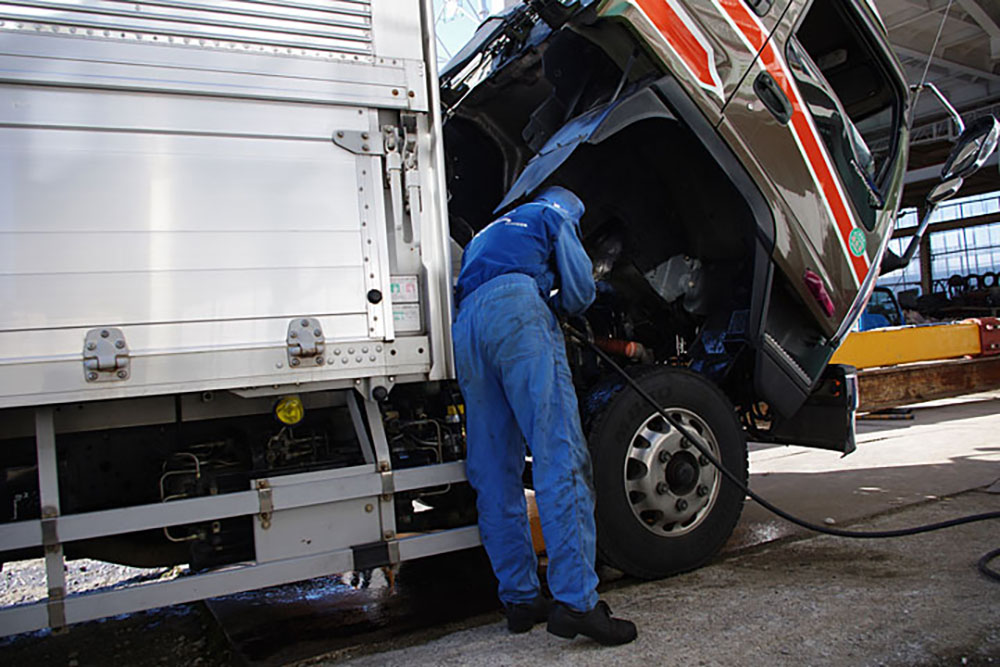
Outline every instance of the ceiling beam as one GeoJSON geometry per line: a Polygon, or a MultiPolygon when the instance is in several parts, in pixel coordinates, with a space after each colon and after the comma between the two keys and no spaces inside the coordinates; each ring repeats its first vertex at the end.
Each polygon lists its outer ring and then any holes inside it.
{"type": "Polygon", "coordinates": [[[935,14],[939,14],[944,8],[943,6],[939,8],[918,12],[887,27],[888,32],[892,33],[894,31],[913,23],[924,20],[935,14]]]}
{"type": "Polygon", "coordinates": [[[990,47],[990,56],[995,61],[1000,60],[1000,12],[996,8],[990,13],[978,0],[957,0],[969,16],[986,32],[989,37],[990,47]]]}
{"type": "MultiPolygon", "coordinates": [[[[949,6],[948,0],[943,0],[937,7],[922,0],[899,0],[905,5],[914,9],[918,8],[922,11],[887,28],[890,33],[899,28],[904,27],[910,23],[939,15],[949,6]]],[[[948,12],[947,19],[949,23],[957,23],[965,26],[982,27],[976,18],[967,10],[964,15],[960,12],[948,12]]],[[[966,2],[977,6],[982,13],[986,15],[986,19],[992,21],[987,11],[980,6],[976,4],[977,0],[952,0],[952,2],[957,3],[964,8],[966,2]]]]}
{"type": "MultiPolygon", "coordinates": [[[[908,185],[933,180],[940,180],[940,174],[943,167],[944,163],[907,171],[904,176],[904,185],[908,185]]],[[[995,153],[987,159],[981,169],[996,169],[998,164],[998,155],[995,153]]]]}
{"type": "MultiPolygon", "coordinates": [[[[945,221],[930,224],[925,231],[924,239],[929,238],[933,233],[937,232],[968,228],[978,226],[992,224],[1000,221],[1000,214],[996,213],[991,213],[971,217],[945,221]]],[[[892,234],[892,238],[907,238],[913,236],[917,228],[917,226],[896,229],[892,234]]]]}
{"type": "MultiPolygon", "coordinates": [[[[941,57],[935,56],[932,60],[933,63],[957,73],[975,77],[996,83],[1000,83],[1000,75],[994,72],[949,60],[941,57]]],[[[892,43],[892,47],[899,55],[910,58],[918,59],[921,63],[926,62],[928,54],[919,50],[897,43],[892,43]]]]}
{"type": "Polygon", "coordinates": [[[1000,24],[975,0],[957,0],[958,3],[975,22],[988,34],[991,39],[1000,39],[1000,24]]]}

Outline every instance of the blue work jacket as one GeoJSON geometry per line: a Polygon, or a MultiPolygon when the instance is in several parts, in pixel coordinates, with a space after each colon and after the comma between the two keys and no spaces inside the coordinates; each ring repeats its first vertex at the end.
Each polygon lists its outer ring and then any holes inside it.
{"type": "Polygon", "coordinates": [[[592,264],[579,237],[579,220],[561,208],[547,203],[532,202],[518,207],[493,222],[478,233],[466,246],[456,290],[456,305],[481,285],[498,276],[513,273],[526,274],[534,279],[542,296],[557,313],[573,316],[582,314],[595,300],[595,285],[592,274],[592,264]],[[559,291],[550,298],[553,288],[559,291]]]}

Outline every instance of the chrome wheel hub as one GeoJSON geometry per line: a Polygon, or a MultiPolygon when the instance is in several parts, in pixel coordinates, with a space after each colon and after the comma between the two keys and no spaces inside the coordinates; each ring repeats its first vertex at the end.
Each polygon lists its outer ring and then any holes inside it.
{"type": "MultiPolygon", "coordinates": [[[[634,515],[648,530],[660,536],[678,536],[689,532],[699,525],[710,512],[718,496],[721,480],[719,473],[679,431],[671,426],[658,414],[652,414],[633,434],[629,443],[624,469],[624,481],[629,503],[634,515]]],[[[679,422],[693,435],[718,459],[720,455],[717,440],[705,422],[694,413],[682,408],[672,408],[665,411],[675,420],[679,422]]]]}

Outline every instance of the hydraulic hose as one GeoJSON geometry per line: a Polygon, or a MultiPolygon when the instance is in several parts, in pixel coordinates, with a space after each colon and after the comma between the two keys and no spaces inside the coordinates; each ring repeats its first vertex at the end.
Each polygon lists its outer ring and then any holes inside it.
{"type": "MultiPolygon", "coordinates": [[[[879,539],[909,536],[992,519],[1000,519],[1000,511],[981,513],[907,528],[879,531],[853,531],[816,524],[800,518],[776,506],[752,490],[736,475],[727,469],[697,437],[681,423],[670,415],[620,366],[604,351],[578,331],[568,325],[564,328],[573,339],[587,346],[614,370],[644,400],[669,424],[674,428],[732,483],[764,508],[788,522],[818,533],[853,539],[879,539]]],[[[1000,556],[1000,548],[984,555],[976,565],[986,577],[1000,581],[1000,572],[989,568],[989,562],[1000,556]]]]}

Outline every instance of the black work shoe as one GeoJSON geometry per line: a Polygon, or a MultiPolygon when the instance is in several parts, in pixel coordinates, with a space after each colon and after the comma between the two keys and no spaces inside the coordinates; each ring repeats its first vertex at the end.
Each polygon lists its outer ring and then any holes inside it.
{"type": "Polygon", "coordinates": [[[578,612],[560,603],[553,605],[548,621],[547,631],[559,637],[570,639],[582,634],[606,646],[620,645],[633,641],[637,636],[636,624],[623,619],[613,618],[608,604],[601,599],[593,609],[587,612],[578,612]]]}
{"type": "Polygon", "coordinates": [[[550,616],[551,600],[540,594],[534,601],[530,603],[505,605],[505,614],[507,618],[508,628],[512,633],[521,633],[528,632],[535,625],[544,621],[550,616]]]}

